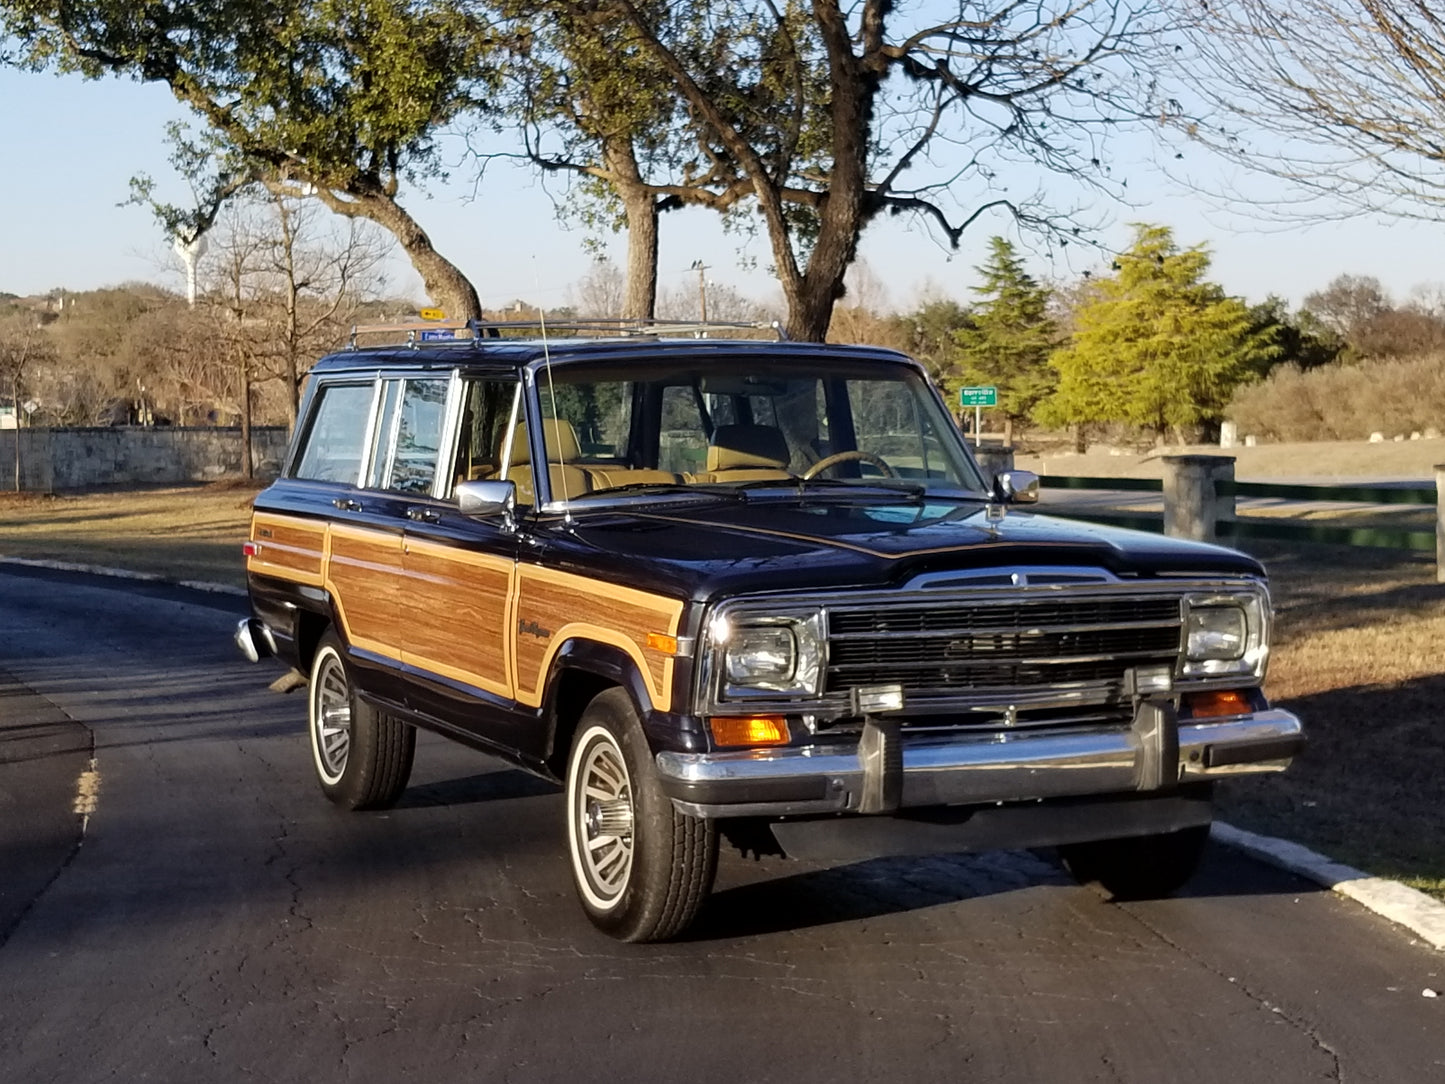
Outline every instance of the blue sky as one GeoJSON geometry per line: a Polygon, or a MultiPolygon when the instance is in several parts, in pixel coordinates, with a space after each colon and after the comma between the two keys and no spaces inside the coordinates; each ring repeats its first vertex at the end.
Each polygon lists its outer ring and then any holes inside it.
{"type": "MultiPolygon", "coordinates": [[[[0,147],[6,148],[0,176],[0,291],[25,295],[59,287],[82,290],[135,279],[179,288],[181,279],[147,210],[123,206],[130,176],[145,171],[180,195],[166,160],[164,125],[185,115],[165,88],[109,78],[101,82],[0,69],[0,147]]],[[[1274,292],[1295,304],[1342,273],[1373,275],[1400,301],[1415,288],[1445,285],[1445,225],[1388,222],[1363,216],[1288,229],[1233,215],[1159,175],[1142,162],[1149,152],[1141,147],[1131,175],[1135,207],[1098,203],[1094,209],[1114,222],[1096,235],[1107,247],[1126,245],[1130,220],[1170,225],[1181,244],[1206,243],[1214,255],[1211,277],[1231,293],[1255,302],[1274,292]]],[[[496,164],[476,189],[468,165],[456,169],[453,182],[406,195],[403,202],[428,231],[437,247],[472,277],[486,306],[499,306],[519,297],[559,306],[590,266],[582,232],[559,223],[550,196],[530,172],[496,164]]],[[[860,252],[891,306],[906,309],[925,293],[967,299],[990,232],[1006,232],[1002,223],[981,223],[951,255],[915,224],[884,220],[866,232],[860,252]]],[[[721,233],[715,215],[695,210],[668,215],[663,224],[660,277],[663,288],[696,283],[693,260],[709,264],[709,278],[762,301],[778,295],[766,271],[768,249],[761,235],[739,252],[739,239],[721,233]]],[[[1027,256],[1034,275],[1069,280],[1098,261],[1079,251],[1071,263],[1052,263],[1042,255],[1027,256]]],[[[420,296],[420,283],[400,257],[388,273],[395,292],[420,296]]],[[[1200,157],[1186,164],[1202,178],[1212,178],[1215,165],[1200,157]]]]}

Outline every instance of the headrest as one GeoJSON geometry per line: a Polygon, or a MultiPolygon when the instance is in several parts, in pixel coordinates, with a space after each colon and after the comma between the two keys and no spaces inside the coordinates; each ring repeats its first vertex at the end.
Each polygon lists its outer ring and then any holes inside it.
{"type": "MultiPolygon", "coordinates": [[[[580,442],[571,423],[565,419],[545,419],[543,424],[547,458],[550,463],[567,463],[579,458],[581,454],[580,442]]],[[[518,425],[514,431],[509,463],[513,465],[522,465],[530,463],[530,446],[526,426],[518,425]]]]}
{"type": "Polygon", "coordinates": [[[709,472],[748,468],[767,468],[785,470],[791,459],[786,439],[781,430],[770,426],[737,424],[718,426],[708,447],[706,467],[709,472]]]}

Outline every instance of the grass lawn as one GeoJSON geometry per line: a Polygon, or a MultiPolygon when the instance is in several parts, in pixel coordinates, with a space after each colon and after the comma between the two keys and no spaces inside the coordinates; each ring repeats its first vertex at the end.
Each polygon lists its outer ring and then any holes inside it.
{"type": "Polygon", "coordinates": [[[245,586],[241,546],[247,537],[251,504],[259,485],[219,484],[54,496],[0,493],[0,556],[50,560],[121,568],[160,575],[172,581],[199,580],[245,586]]]}
{"type": "MultiPolygon", "coordinates": [[[[1433,555],[1374,549],[1258,543],[1249,546],[1269,567],[1278,619],[1268,690],[1274,700],[1298,712],[1305,722],[1311,746],[1284,775],[1228,782],[1220,786],[1221,817],[1253,831],[1293,839],[1374,874],[1393,877],[1445,899],[1445,676],[1440,645],[1445,643],[1445,584],[1436,584],[1433,555]]],[[[244,585],[241,551],[255,488],[229,484],[49,497],[0,494],[0,555],[123,567],[180,580],[203,580],[244,585]]]]}

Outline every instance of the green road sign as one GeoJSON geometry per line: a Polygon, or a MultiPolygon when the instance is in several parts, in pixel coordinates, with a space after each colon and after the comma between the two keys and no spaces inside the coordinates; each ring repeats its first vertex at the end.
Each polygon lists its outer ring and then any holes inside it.
{"type": "Polygon", "coordinates": [[[997,407],[997,388],[993,386],[975,386],[960,388],[960,405],[964,407],[997,407]]]}

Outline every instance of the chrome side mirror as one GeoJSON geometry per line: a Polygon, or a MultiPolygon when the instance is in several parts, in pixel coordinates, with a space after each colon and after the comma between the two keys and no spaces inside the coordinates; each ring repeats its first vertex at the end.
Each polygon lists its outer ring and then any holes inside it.
{"type": "Polygon", "coordinates": [[[486,481],[471,481],[459,483],[454,487],[453,494],[461,514],[471,516],[481,516],[502,515],[507,530],[515,527],[516,487],[514,482],[505,480],[486,481]]]}
{"type": "Polygon", "coordinates": [[[992,494],[993,501],[1002,504],[1033,504],[1038,502],[1040,483],[1039,475],[1029,471],[1016,470],[1001,473],[995,477],[992,494]]]}

